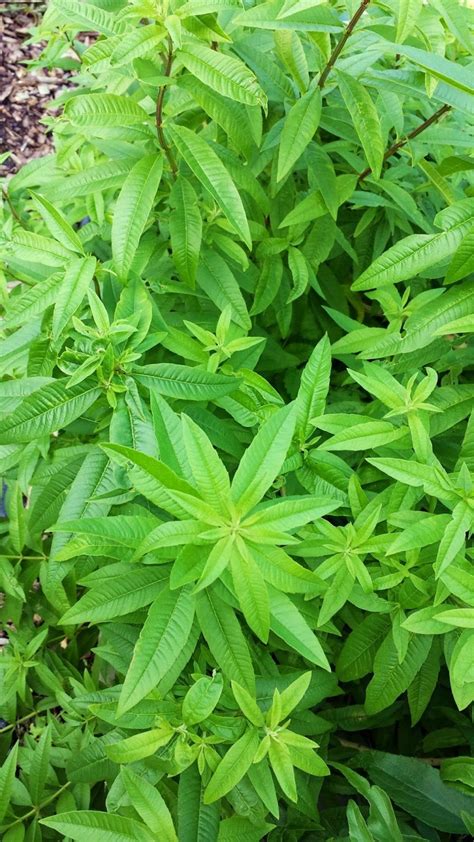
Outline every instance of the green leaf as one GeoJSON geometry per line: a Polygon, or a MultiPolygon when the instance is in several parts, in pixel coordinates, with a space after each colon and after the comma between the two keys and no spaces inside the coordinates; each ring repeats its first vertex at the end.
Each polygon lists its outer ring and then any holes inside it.
{"type": "Polygon", "coordinates": [[[55,304],[52,323],[52,335],[53,343],[57,341],[82,303],[90,286],[96,270],[96,260],[92,256],[71,261],[68,266],[55,299],[55,304]]]}
{"type": "Polygon", "coordinates": [[[263,425],[246,451],[233,478],[231,489],[232,498],[243,515],[258,503],[278,474],[287,453],[293,434],[296,418],[295,405],[290,405],[279,410],[263,425]]]}
{"type": "Polygon", "coordinates": [[[154,24],[150,24],[133,30],[119,40],[111,55],[111,64],[114,66],[121,66],[125,64],[131,64],[133,60],[139,57],[153,52],[166,37],[166,31],[164,27],[154,24]]]}
{"type": "Polygon", "coordinates": [[[240,381],[238,378],[216,373],[205,371],[199,368],[171,363],[158,363],[141,366],[135,366],[133,373],[135,380],[155,392],[169,397],[200,401],[215,399],[238,389],[240,381]]]}
{"type": "Polygon", "coordinates": [[[166,674],[174,662],[177,653],[184,648],[191,631],[194,617],[194,601],[189,587],[185,587],[178,592],[164,589],[152,604],[136,645],[130,666],[125,678],[119,701],[118,709],[121,715],[132,708],[154,688],[166,674]]]}
{"type": "Polygon", "coordinates": [[[62,214],[44,197],[36,193],[32,193],[34,203],[38,209],[53,237],[66,248],[82,255],[84,252],[84,248],[79,236],[62,214]]]}
{"type": "Polygon", "coordinates": [[[270,624],[269,600],[267,587],[260,569],[253,559],[251,550],[243,544],[236,546],[236,554],[231,557],[230,565],[235,592],[242,611],[249,626],[259,639],[266,643],[268,639],[270,624]]]}
{"type": "Polygon", "coordinates": [[[270,629],[293,650],[297,652],[309,661],[330,672],[330,667],[326,656],[318,639],[306,622],[303,616],[289,597],[280,592],[270,588],[270,629]]]}
{"type": "Polygon", "coordinates": [[[209,804],[224,796],[239,783],[246,773],[253,761],[258,745],[259,738],[255,729],[249,729],[226,753],[224,757],[220,762],[206,788],[204,796],[204,803],[209,804]]]}
{"type": "Polygon", "coordinates": [[[126,178],[115,205],[112,227],[112,253],[115,266],[120,280],[126,280],[130,270],[149,216],[152,209],[163,171],[163,155],[150,154],[143,157],[135,164],[126,178]]]}
{"type": "Polygon", "coordinates": [[[353,122],[356,131],[366,156],[371,171],[376,178],[380,176],[385,148],[380,121],[377,109],[366,88],[353,77],[338,70],[337,74],[339,86],[344,102],[353,122]]]}
{"type": "Polygon", "coordinates": [[[367,688],[366,694],[365,707],[368,714],[372,715],[389,707],[403,692],[407,690],[421,668],[427,657],[431,646],[431,638],[427,636],[414,637],[409,640],[407,650],[403,660],[401,664],[393,637],[390,633],[385,639],[378,651],[374,663],[374,675],[367,688]]]}
{"type": "Polygon", "coordinates": [[[441,779],[439,770],[415,758],[380,752],[373,752],[367,766],[371,778],[388,793],[394,802],[406,812],[429,826],[443,832],[465,834],[465,829],[461,816],[463,810],[469,813],[472,809],[472,801],[470,797],[445,784],[441,779]]]}
{"type": "Polygon", "coordinates": [[[318,127],[321,113],[321,92],[319,88],[314,88],[303,95],[291,108],[286,116],[280,140],[278,160],[277,180],[279,181],[287,175],[298,160],[312,139],[318,127]]]}
{"type": "Polygon", "coordinates": [[[155,838],[154,834],[149,831],[146,826],[132,819],[115,814],[108,814],[103,812],[82,810],[63,813],[53,818],[41,819],[40,823],[56,831],[65,837],[80,842],[90,842],[91,835],[100,835],[101,842],[152,842],[155,838]]]}
{"type": "Polygon", "coordinates": [[[194,288],[201,246],[202,234],[202,220],[196,194],[191,184],[182,174],[178,174],[170,194],[170,201],[173,207],[173,212],[170,217],[169,224],[173,259],[178,273],[187,285],[194,288]]]}
{"type": "Polygon", "coordinates": [[[204,786],[196,762],[182,772],[179,778],[178,793],[178,835],[180,842],[217,842],[218,837],[220,812],[219,805],[215,803],[210,805],[204,804],[203,799],[204,786]]]}
{"type": "Polygon", "coordinates": [[[213,711],[220,699],[223,689],[223,680],[221,674],[217,674],[212,677],[204,676],[191,686],[183,700],[182,711],[183,720],[188,725],[193,725],[206,719],[213,711]]]}
{"type": "Polygon", "coordinates": [[[170,812],[160,792],[145,779],[128,768],[123,768],[121,772],[121,777],[125,785],[126,790],[133,806],[152,833],[160,835],[164,842],[179,842],[170,812]]]}
{"type": "Polygon", "coordinates": [[[368,290],[403,281],[416,276],[430,267],[444,260],[455,252],[464,237],[470,230],[473,224],[473,213],[472,204],[468,204],[451,207],[456,214],[447,230],[437,234],[415,234],[402,239],[374,261],[359,277],[352,286],[353,290],[368,290]]]}
{"type": "Polygon", "coordinates": [[[296,431],[300,444],[303,445],[314,429],[311,420],[315,416],[323,414],[329,388],[331,368],[331,354],[329,341],[326,334],[315,347],[301,375],[301,380],[296,401],[297,410],[296,431]]]}
{"type": "Polygon", "coordinates": [[[92,588],[71,607],[61,619],[61,623],[65,625],[87,622],[97,622],[112,620],[116,617],[132,612],[149,604],[162,592],[165,585],[164,574],[156,569],[145,568],[134,571],[133,584],[129,573],[120,573],[115,576],[110,576],[103,582],[92,588]]]}
{"type": "Polygon", "coordinates": [[[472,95],[474,92],[474,84],[469,70],[460,64],[451,61],[433,52],[428,52],[414,47],[398,44],[390,46],[391,51],[401,54],[426,71],[435,78],[464,92],[472,95]]]}
{"type": "Polygon", "coordinates": [[[71,98],[66,104],[64,111],[65,115],[75,127],[99,129],[112,126],[130,126],[140,124],[145,125],[148,121],[148,115],[138,104],[129,97],[108,93],[98,93],[94,94],[84,94],[71,98]]]}
{"type": "Polygon", "coordinates": [[[164,727],[142,732],[105,746],[105,750],[107,755],[113,762],[123,764],[136,762],[140,760],[151,756],[157,752],[159,748],[167,744],[173,735],[173,730],[169,727],[164,727]]]}
{"type": "Polygon", "coordinates": [[[2,419],[2,428],[0,432],[0,444],[24,442],[50,434],[54,431],[62,429],[84,413],[100,395],[101,391],[96,381],[86,380],[68,389],[66,377],[47,385],[27,396],[13,412],[2,419]]]}
{"type": "Polygon", "coordinates": [[[199,43],[189,42],[186,47],[178,52],[179,59],[190,72],[205,84],[224,97],[249,105],[266,106],[266,97],[255,76],[246,66],[243,62],[235,57],[213,50],[199,43]]]}
{"type": "Polygon", "coordinates": [[[223,212],[234,230],[250,249],[252,241],[247,219],[242,201],[233,181],[221,160],[214,151],[201,136],[182,126],[175,125],[167,129],[169,137],[186,163],[223,212]]]}
{"type": "Polygon", "coordinates": [[[227,678],[236,681],[250,692],[254,692],[255,686],[255,679],[249,651],[246,640],[233,610],[209,589],[200,593],[196,603],[197,616],[202,633],[213,656],[227,678]]]}
{"type": "Polygon", "coordinates": [[[7,812],[13,790],[15,778],[18,755],[18,743],[16,743],[8,754],[0,770],[0,821],[2,822],[7,812]]]}
{"type": "Polygon", "coordinates": [[[204,248],[201,253],[197,273],[197,281],[199,286],[221,311],[230,306],[232,320],[246,330],[251,327],[251,322],[243,295],[236,280],[227,263],[217,252],[204,248]]]}

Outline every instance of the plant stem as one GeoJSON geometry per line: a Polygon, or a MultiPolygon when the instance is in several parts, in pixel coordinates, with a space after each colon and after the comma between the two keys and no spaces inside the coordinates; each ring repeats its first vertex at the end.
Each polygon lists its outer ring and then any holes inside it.
{"type": "Polygon", "coordinates": [[[63,786],[47,799],[43,802],[22,816],[18,818],[14,821],[2,829],[5,831],[19,824],[23,823],[26,819],[39,814],[44,807],[48,805],[53,801],[66,789],[71,785],[71,781],[69,781],[63,785],[63,786]]]}
{"type": "MultiPolygon", "coordinates": [[[[159,143],[167,158],[171,168],[173,175],[176,175],[177,169],[176,161],[172,152],[166,141],[162,126],[162,119],[163,105],[166,85],[162,85],[157,98],[156,107],[156,124],[159,143]]],[[[168,50],[164,65],[164,77],[170,77],[173,60],[173,51],[171,38],[168,36],[168,50]]]]}
{"type": "Polygon", "coordinates": [[[22,222],[12,202],[7,189],[3,187],[2,194],[4,199],[7,203],[14,219],[20,223],[22,222]]]}
{"type": "Polygon", "coordinates": [[[361,4],[352,17],[340,39],[336,45],[322,73],[318,82],[318,87],[322,89],[329,75],[345,45],[362,15],[370,3],[370,0],[362,0],[361,4]]]}
{"type": "MultiPolygon", "coordinates": [[[[441,117],[452,109],[452,106],[445,104],[417,127],[400,140],[392,145],[385,153],[383,159],[384,162],[394,155],[398,150],[406,145],[409,141],[417,136],[426,129],[435,123],[438,122],[441,117]]],[[[369,167],[359,174],[358,179],[360,181],[364,180],[373,170],[369,167]]]]}

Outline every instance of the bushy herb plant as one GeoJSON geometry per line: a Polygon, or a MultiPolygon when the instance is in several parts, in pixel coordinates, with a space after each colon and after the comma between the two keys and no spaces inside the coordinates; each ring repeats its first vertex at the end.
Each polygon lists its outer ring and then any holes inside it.
{"type": "Polygon", "coordinates": [[[55,137],[55,154],[30,162],[3,186],[0,376],[0,469],[4,498],[1,523],[0,832],[4,842],[69,839],[90,842],[294,842],[406,842],[468,839],[474,831],[473,792],[474,586],[469,535],[473,522],[474,205],[472,12],[456,0],[266,0],[52,0],[34,38],[47,41],[37,65],[72,70],[73,85],[47,118],[55,137]],[[85,46],[81,32],[99,33],[85,46]]]}

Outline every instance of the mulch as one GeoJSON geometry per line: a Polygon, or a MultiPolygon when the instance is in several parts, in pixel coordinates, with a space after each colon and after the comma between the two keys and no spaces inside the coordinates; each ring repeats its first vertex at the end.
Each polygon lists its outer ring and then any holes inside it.
{"type": "Polygon", "coordinates": [[[61,69],[51,69],[40,67],[29,67],[28,63],[35,60],[44,48],[45,44],[26,44],[25,40],[29,38],[31,28],[38,24],[40,17],[36,10],[17,10],[12,6],[8,7],[0,1],[0,153],[10,150],[11,156],[0,165],[0,177],[16,172],[28,160],[48,154],[53,148],[52,139],[45,126],[41,122],[51,101],[69,86],[70,73],[61,69]]]}

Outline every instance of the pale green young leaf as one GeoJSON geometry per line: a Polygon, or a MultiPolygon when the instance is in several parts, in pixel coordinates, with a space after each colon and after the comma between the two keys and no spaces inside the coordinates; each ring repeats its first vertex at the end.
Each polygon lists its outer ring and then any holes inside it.
{"type": "Polygon", "coordinates": [[[143,824],[133,819],[116,814],[108,814],[104,812],[80,810],[62,813],[57,816],[41,820],[41,824],[53,829],[67,838],[81,842],[90,842],[91,835],[100,836],[101,842],[152,842],[156,836],[143,824]]]}
{"type": "Polygon", "coordinates": [[[231,681],[232,689],[235,699],[241,710],[249,721],[256,727],[261,727],[264,723],[264,717],[262,712],[253,698],[247,690],[241,686],[235,681],[231,681]]]}
{"type": "Polygon", "coordinates": [[[164,842],[179,842],[170,812],[160,792],[145,779],[128,768],[124,768],[121,772],[121,777],[133,806],[152,833],[159,834],[164,842]]]}
{"type": "Polygon", "coordinates": [[[218,703],[223,690],[223,679],[221,674],[217,673],[211,677],[207,676],[198,679],[196,683],[191,686],[183,700],[182,709],[182,714],[184,722],[188,725],[193,725],[206,719],[212,712],[218,703]]]}
{"type": "Polygon", "coordinates": [[[216,769],[206,788],[204,796],[204,803],[209,804],[224,796],[241,781],[252,763],[258,746],[258,735],[256,729],[248,729],[240,739],[230,747],[216,769]]]}
{"type": "Polygon", "coordinates": [[[278,474],[285,458],[292,439],[296,418],[295,405],[290,405],[279,410],[263,425],[246,451],[233,478],[231,489],[232,498],[242,514],[246,513],[258,503],[278,474]]]}

